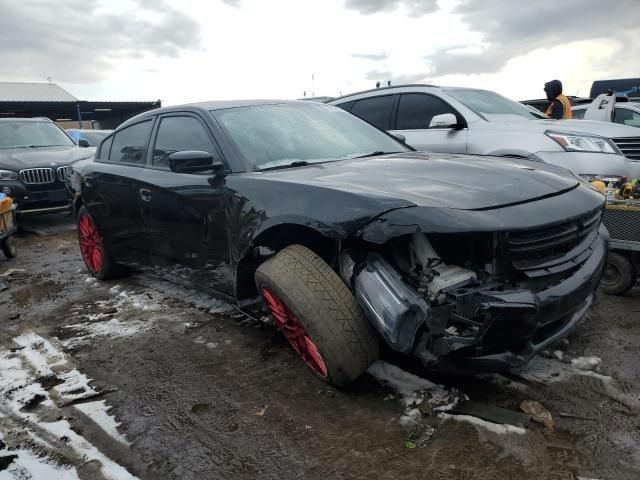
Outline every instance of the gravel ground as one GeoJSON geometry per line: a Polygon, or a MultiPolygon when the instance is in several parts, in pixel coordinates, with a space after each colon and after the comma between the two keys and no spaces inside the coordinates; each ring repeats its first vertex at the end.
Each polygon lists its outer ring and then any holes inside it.
{"type": "Polygon", "coordinates": [[[0,479],[13,478],[270,479],[395,479],[640,479],[640,375],[637,366],[640,337],[640,289],[636,288],[623,297],[604,297],[575,334],[547,358],[537,357],[528,367],[501,375],[460,378],[440,378],[427,375],[402,359],[383,358],[351,388],[340,390],[328,387],[311,375],[272,326],[251,321],[225,303],[140,273],[117,281],[100,283],[88,276],[81,261],[71,220],[62,214],[28,219],[18,240],[19,256],[11,261],[0,260],[0,479]],[[550,415],[546,426],[517,413],[523,400],[538,401],[550,415]],[[472,415],[451,415],[468,399],[477,403],[472,415]]]}

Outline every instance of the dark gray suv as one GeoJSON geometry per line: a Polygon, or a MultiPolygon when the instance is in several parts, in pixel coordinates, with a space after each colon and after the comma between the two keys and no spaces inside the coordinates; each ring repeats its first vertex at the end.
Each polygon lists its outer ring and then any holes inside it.
{"type": "Polygon", "coordinates": [[[11,119],[0,119],[0,191],[13,198],[20,213],[47,213],[63,211],[69,208],[69,195],[64,182],[70,165],[78,160],[92,157],[96,151],[83,142],[84,147],[76,145],[70,137],[51,120],[43,118],[15,118],[11,119]]]}

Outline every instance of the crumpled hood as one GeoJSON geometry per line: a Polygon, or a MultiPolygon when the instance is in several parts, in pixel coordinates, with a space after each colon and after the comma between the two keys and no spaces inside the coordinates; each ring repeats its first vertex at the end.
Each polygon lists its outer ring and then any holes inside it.
{"type": "Polygon", "coordinates": [[[90,147],[86,148],[75,146],[69,146],[67,147],[37,148],[25,148],[6,150],[0,150],[0,169],[4,169],[17,171],[28,168],[45,167],[57,167],[71,164],[81,159],[92,157],[95,153],[95,148],[90,147]]]}
{"type": "Polygon", "coordinates": [[[482,128],[483,124],[485,128],[495,132],[496,129],[508,131],[537,132],[544,133],[545,131],[570,132],[578,134],[596,135],[609,138],[626,137],[640,137],[640,131],[635,127],[608,122],[593,121],[585,120],[555,120],[549,119],[529,120],[523,119],[522,121],[500,122],[479,122],[476,126],[482,128]]]}
{"type": "MultiPolygon", "coordinates": [[[[397,199],[416,206],[443,207],[468,210],[486,209],[527,202],[538,198],[558,195],[579,185],[579,180],[566,170],[545,163],[505,158],[413,152],[334,162],[302,167],[259,173],[262,180],[309,185],[373,198],[397,199]]],[[[287,185],[282,185],[284,193],[287,185]]]]}

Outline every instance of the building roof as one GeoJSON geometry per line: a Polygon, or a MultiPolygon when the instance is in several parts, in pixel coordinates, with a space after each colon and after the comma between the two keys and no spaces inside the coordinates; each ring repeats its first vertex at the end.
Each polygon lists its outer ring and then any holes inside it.
{"type": "Polygon", "coordinates": [[[11,101],[16,102],[25,101],[60,102],[77,101],[77,98],[66,91],[56,84],[52,83],[32,83],[10,82],[0,82],[0,101],[11,101]]]}

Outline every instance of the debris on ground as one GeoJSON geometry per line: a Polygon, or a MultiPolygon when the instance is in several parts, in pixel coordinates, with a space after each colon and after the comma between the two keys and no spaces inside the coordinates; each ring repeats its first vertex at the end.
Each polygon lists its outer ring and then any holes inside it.
{"type": "Polygon", "coordinates": [[[438,418],[445,420],[452,420],[469,423],[475,426],[481,427],[497,434],[504,434],[513,433],[523,435],[527,432],[524,428],[506,424],[499,424],[483,420],[474,416],[466,415],[453,415],[443,412],[438,414],[438,418]]]}
{"type": "Polygon", "coordinates": [[[263,407],[258,410],[255,414],[257,416],[264,416],[266,413],[268,409],[268,405],[264,405],[263,407]]]}
{"type": "Polygon", "coordinates": [[[540,402],[532,400],[523,400],[520,405],[521,410],[525,413],[534,421],[543,424],[547,429],[552,429],[554,426],[553,418],[551,414],[540,402]]]}
{"type": "Polygon", "coordinates": [[[530,417],[520,412],[477,402],[469,400],[459,403],[447,413],[457,415],[466,415],[473,416],[491,422],[499,424],[507,424],[520,427],[528,425],[530,421],[530,417]]]}

